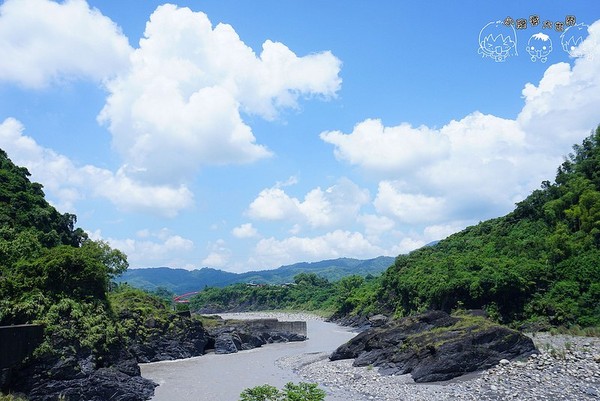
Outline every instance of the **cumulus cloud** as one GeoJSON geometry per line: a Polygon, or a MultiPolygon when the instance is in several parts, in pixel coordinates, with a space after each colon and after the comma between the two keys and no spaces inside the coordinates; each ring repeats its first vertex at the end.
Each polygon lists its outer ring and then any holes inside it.
{"type": "Polygon", "coordinates": [[[15,82],[27,87],[39,88],[58,80],[70,79],[74,77],[87,78],[99,81],[110,77],[127,66],[131,49],[127,39],[116,24],[95,9],[91,9],[84,0],[70,0],[60,3],[47,0],[6,0],[0,7],[0,64],[0,80],[15,82]]]}
{"type": "Polygon", "coordinates": [[[370,198],[368,190],[362,189],[350,180],[342,177],[336,184],[324,190],[318,187],[308,192],[302,201],[289,195],[282,189],[276,186],[262,190],[257,197],[249,206],[247,213],[249,217],[262,220],[280,220],[299,221],[313,228],[326,227],[343,224],[354,219],[363,205],[369,202],[370,198]]]}
{"type": "Polygon", "coordinates": [[[232,252],[226,245],[225,240],[219,239],[213,243],[209,243],[208,248],[209,253],[201,262],[203,266],[215,268],[221,268],[226,267],[231,258],[232,252]]]}
{"type": "Polygon", "coordinates": [[[129,264],[132,268],[147,267],[157,267],[162,266],[192,268],[183,262],[182,254],[188,253],[194,249],[194,244],[192,240],[173,234],[171,230],[164,228],[158,231],[144,230],[140,230],[137,234],[137,238],[115,239],[117,238],[103,238],[102,234],[100,230],[88,231],[91,239],[98,240],[103,240],[109,243],[111,247],[121,250],[127,255],[129,264]]]}
{"type": "Polygon", "coordinates": [[[544,180],[553,178],[557,167],[573,143],[578,143],[599,123],[600,91],[600,25],[599,20],[589,28],[590,35],[580,46],[576,53],[581,55],[572,65],[561,63],[549,66],[538,85],[527,83],[523,90],[524,105],[516,119],[510,119],[474,112],[461,119],[451,121],[440,128],[414,127],[404,123],[394,127],[385,127],[381,121],[370,119],[357,123],[352,132],[328,131],[320,134],[322,140],[333,145],[336,159],[358,166],[381,180],[374,203],[378,212],[397,221],[412,224],[446,224],[471,218],[483,219],[506,213],[544,180]]]}
{"type": "Polygon", "coordinates": [[[250,127],[243,121],[242,113],[254,114],[272,120],[282,108],[295,108],[300,97],[333,97],[342,83],[339,77],[340,61],[327,51],[299,57],[284,45],[266,40],[259,56],[242,41],[230,25],[218,24],[214,29],[206,14],[168,4],[157,8],[151,16],[139,45],[132,55],[130,69],[108,83],[109,96],[99,118],[111,131],[115,148],[131,168],[131,173],[146,181],[163,182],[188,176],[202,165],[211,164],[247,163],[270,156],[271,152],[264,146],[257,143],[250,127]]]}
{"type": "Polygon", "coordinates": [[[232,233],[235,237],[240,238],[252,238],[258,236],[258,232],[256,228],[253,227],[252,223],[246,223],[234,228],[232,231],[232,233]]]}
{"type": "Polygon", "coordinates": [[[295,236],[279,240],[272,237],[259,240],[256,246],[251,264],[261,263],[260,267],[273,267],[303,261],[316,261],[331,258],[347,257],[362,258],[372,258],[383,254],[384,250],[370,243],[361,233],[342,230],[336,230],[320,236],[312,237],[301,237],[295,236]]]}
{"type": "Polygon", "coordinates": [[[526,104],[516,120],[531,138],[532,144],[543,147],[551,151],[558,147],[562,149],[580,141],[582,137],[587,135],[591,128],[599,124],[598,113],[600,105],[600,43],[600,20],[588,27],[589,35],[574,52],[582,56],[575,60],[572,67],[566,63],[559,63],[549,67],[537,86],[528,82],[522,92],[526,104]]]}
{"type": "Polygon", "coordinates": [[[63,211],[74,211],[76,201],[92,196],[107,199],[121,209],[133,211],[146,211],[172,217],[193,203],[193,196],[190,190],[184,185],[175,186],[142,184],[131,178],[121,169],[114,173],[109,170],[90,165],[78,166],[65,156],[41,146],[31,137],[24,135],[24,126],[15,118],[9,118],[0,124],[0,148],[4,149],[14,163],[28,168],[34,180],[43,184],[51,199],[55,200],[57,207],[63,211]]]}
{"type": "Polygon", "coordinates": [[[377,211],[385,215],[396,217],[400,222],[411,224],[439,220],[443,213],[445,206],[445,202],[443,198],[429,196],[421,194],[417,194],[405,193],[396,186],[394,182],[383,181],[380,182],[377,196],[374,202],[377,211]]]}
{"type": "Polygon", "coordinates": [[[383,235],[389,236],[395,228],[396,224],[394,220],[390,218],[385,216],[381,216],[373,214],[365,214],[358,216],[357,221],[364,225],[364,230],[370,242],[376,243],[380,241],[380,237],[383,235]]]}
{"type": "Polygon", "coordinates": [[[408,123],[393,127],[384,127],[380,119],[368,119],[355,126],[353,132],[347,135],[339,131],[328,131],[320,134],[321,139],[326,142],[335,145],[334,153],[337,159],[360,165],[368,169],[381,172],[391,171],[398,172],[411,171],[415,165],[434,161],[446,155],[449,151],[449,140],[432,129],[425,127],[413,128],[408,123]]]}

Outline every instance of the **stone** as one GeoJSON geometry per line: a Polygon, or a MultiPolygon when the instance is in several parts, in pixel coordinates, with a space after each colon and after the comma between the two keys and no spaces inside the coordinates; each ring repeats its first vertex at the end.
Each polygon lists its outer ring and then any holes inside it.
{"type": "Polygon", "coordinates": [[[368,319],[372,327],[378,327],[382,326],[386,323],[388,319],[385,315],[379,314],[373,316],[369,318],[368,319]]]}
{"type": "Polygon", "coordinates": [[[479,317],[453,317],[442,311],[431,311],[424,314],[404,318],[362,332],[332,353],[329,360],[354,359],[353,366],[379,366],[379,372],[386,375],[401,375],[410,373],[415,382],[443,381],[474,371],[486,369],[498,364],[503,359],[507,360],[528,355],[537,351],[531,339],[517,332],[479,317]]]}
{"type": "Polygon", "coordinates": [[[248,350],[256,348],[268,343],[275,343],[306,340],[306,336],[300,334],[282,330],[272,330],[272,323],[278,321],[275,319],[257,319],[253,320],[237,321],[233,322],[224,320],[220,322],[219,326],[210,328],[209,333],[209,339],[207,349],[211,348],[211,344],[217,354],[233,353],[242,350],[248,350]]]}
{"type": "Polygon", "coordinates": [[[215,341],[214,350],[216,354],[226,354],[235,353],[239,350],[234,341],[231,333],[223,333],[217,337],[215,341]]]}
{"type": "Polygon", "coordinates": [[[98,401],[110,399],[128,401],[143,401],[153,397],[156,384],[150,380],[140,376],[140,370],[135,359],[125,348],[119,346],[109,350],[108,354],[104,355],[103,362],[99,363],[96,357],[89,351],[66,348],[53,355],[48,354],[31,360],[17,371],[11,383],[11,392],[23,392],[30,401],[49,401],[63,398],[69,400],[83,400],[98,401]]]}
{"type": "Polygon", "coordinates": [[[500,365],[504,365],[505,366],[510,364],[510,361],[506,359],[501,359],[499,362],[500,365]]]}

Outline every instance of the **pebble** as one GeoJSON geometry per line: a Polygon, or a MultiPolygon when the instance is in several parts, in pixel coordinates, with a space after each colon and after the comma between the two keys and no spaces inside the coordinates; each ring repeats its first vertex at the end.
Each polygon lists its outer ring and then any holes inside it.
{"type": "Polygon", "coordinates": [[[319,383],[330,394],[338,399],[343,394],[351,394],[352,401],[367,401],[371,400],[384,401],[488,401],[511,400],[527,401],[550,400],[573,401],[600,401],[600,338],[580,337],[542,333],[537,333],[531,336],[540,353],[517,361],[503,360],[496,366],[484,372],[474,373],[445,382],[418,384],[413,381],[410,375],[385,376],[378,373],[378,369],[371,367],[352,367],[353,360],[329,361],[327,353],[307,355],[296,355],[280,359],[277,364],[282,367],[294,369],[303,381],[319,383]]]}

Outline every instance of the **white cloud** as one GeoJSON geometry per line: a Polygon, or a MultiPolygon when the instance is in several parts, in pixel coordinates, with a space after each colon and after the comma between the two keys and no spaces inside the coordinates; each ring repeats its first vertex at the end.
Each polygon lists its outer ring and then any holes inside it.
{"type": "Polygon", "coordinates": [[[573,67],[566,63],[559,63],[549,67],[537,86],[529,83],[525,86],[522,93],[525,100],[525,105],[517,118],[518,122],[531,138],[532,145],[541,146],[551,151],[559,147],[562,149],[580,141],[582,137],[587,135],[591,129],[599,123],[600,95],[600,48],[600,20],[588,27],[589,35],[574,52],[582,56],[576,59],[573,67]]]}
{"type": "Polygon", "coordinates": [[[394,220],[388,217],[384,216],[380,216],[372,214],[366,214],[358,216],[357,221],[363,224],[365,232],[369,241],[376,243],[380,241],[381,236],[389,236],[395,228],[395,224],[394,220]]]}
{"type": "Polygon", "coordinates": [[[78,77],[102,80],[114,74],[126,66],[131,49],[126,38],[115,23],[95,9],[91,9],[84,0],[71,0],[60,3],[46,0],[6,0],[0,7],[0,64],[0,80],[16,82],[27,87],[42,87],[53,81],[78,77]]]}
{"type": "Polygon", "coordinates": [[[272,237],[260,240],[255,247],[254,255],[249,263],[259,268],[268,268],[303,261],[316,261],[326,259],[343,257],[366,258],[376,257],[384,253],[383,249],[370,243],[361,233],[341,230],[336,230],[317,237],[299,237],[295,236],[279,240],[272,237]]]}
{"type": "Polygon", "coordinates": [[[208,247],[209,253],[201,262],[203,266],[215,268],[222,268],[226,267],[229,262],[231,258],[232,253],[230,249],[226,247],[225,240],[220,239],[213,243],[209,243],[208,247]]]}
{"type": "Polygon", "coordinates": [[[342,177],[336,184],[324,190],[318,187],[308,192],[305,196],[303,201],[289,196],[282,188],[275,187],[262,190],[254,201],[250,204],[247,212],[248,216],[254,219],[271,220],[282,220],[297,221],[308,225],[313,228],[326,227],[343,224],[354,220],[360,209],[363,205],[369,202],[370,198],[368,190],[362,189],[350,180],[342,177]]]}
{"type": "Polygon", "coordinates": [[[379,183],[378,193],[374,203],[376,208],[379,213],[397,218],[400,222],[412,224],[439,220],[443,215],[443,210],[445,207],[445,202],[443,198],[428,196],[421,194],[417,194],[403,193],[393,182],[383,181],[379,183]]]}
{"type": "Polygon", "coordinates": [[[600,20],[589,28],[590,35],[582,44],[577,53],[583,56],[575,60],[573,67],[564,62],[549,66],[538,85],[529,83],[523,88],[524,106],[516,119],[508,119],[474,112],[459,120],[454,120],[438,129],[423,127],[414,128],[407,124],[387,128],[378,120],[369,119],[357,124],[349,135],[338,131],[323,132],[320,139],[333,145],[336,158],[361,168],[382,180],[374,203],[379,213],[410,224],[423,223],[449,224],[453,221],[476,218],[484,219],[508,212],[544,180],[553,178],[557,167],[574,143],[579,143],[599,123],[600,97],[600,50],[600,20]]]}
{"type": "Polygon", "coordinates": [[[426,227],[423,232],[424,236],[424,240],[428,242],[445,239],[446,237],[463,229],[468,226],[467,222],[461,221],[457,221],[446,224],[433,225],[426,227]]]}
{"type": "Polygon", "coordinates": [[[157,232],[145,229],[138,232],[138,238],[117,239],[113,238],[103,238],[101,231],[99,230],[88,232],[93,240],[104,240],[110,244],[110,246],[123,252],[127,255],[129,264],[132,268],[168,266],[169,267],[182,267],[189,268],[184,261],[183,255],[195,249],[193,241],[174,234],[170,230],[164,229],[157,232]]]}
{"type": "Polygon", "coordinates": [[[427,244],[423,239],[415,238],[407,236],[402,239],[396,248],[395,254],[406,254],[412,251],[420,248],[427,244]]]}
{"type": "Polygon", "coordinates": [[[89,165],[77,166],[65,156],[38,145],[34,139],[23,134],[24,126],[14,118],[9,118],[0,124],[0,147],[6,151],[13,162],[18,165],[27,167],[32,175],[32,179],[43,184],[50,197],[57,202],[57,207],[62,211],[74,211],[76,201],[91,196],[107,199],[121,209],[132,211],[145,211],[171,217],[175,216],[181,210],[190,207],[194,199],[191,191],[182,184],[177,187],[141,184],[126,175],[122,169],[114,173],[108,170],[89,165]]]}
{"type": "Polygon", "coordinates": [[[417,165],[434,161],[446,155],[449,150],[448,139],[434,130],[425,127],[413,128],[408,123],[393,127],[384,127],[380,120],[368,119],[355,126],[353,132],[347,135],[339,131],[324,132],[320,134],[321,139],[336,146],[334,152],[337,159],[350,162],[375,171],[384,172],[390,171],[399,172],[411,171],[416,163],[417,165]]]}
{"type": "Polygon", "coordinates": [[[299,214],[299,206],[300,202],[296,198],[292,198],[286,194],[284,190],[275,187],[262,190],[254,201],[249,206],[247,213],[252,219],[273,220],[280,220],[293,218],[299,214]]]}
{"type": "Polygon", "coordinates": [[[232,231],[232,233],[235,237],[240,238],[252,238],[258,236],[258,231],[253,227],[252,223],[246,223],[234,228],[232,231]]]}
{"type": "Polygon", "coordinates": [[[150,181],[163,182],[190,176],[202,165],[211,164],[247,163],[270,156],[270,151],[256,142],[251,129],[243,120],[241,113],[255,114],[267,119],[273,119],[281,108],[297,107],[298,98],[302,96],[333,97],[342,83],[339,77],[340,61],[328,52],[317,53],[299,58],[283,44],[265,41],[261,54],[257,55],[239,37],[230,25],[220,24],[213,28],[206,14],[167,4],[157,8],[147,24],[144,37],[133,54],[129,71],[108,83],[109,97],[99,117],[100,121],[107,124],[113,136],[113,144],[137,178],[150,181]]]}

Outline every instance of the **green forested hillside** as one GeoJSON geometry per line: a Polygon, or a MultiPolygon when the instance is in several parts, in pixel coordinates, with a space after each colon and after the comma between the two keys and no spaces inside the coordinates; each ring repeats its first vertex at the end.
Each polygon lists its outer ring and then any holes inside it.
{"type": "Polygon", "coordinates": [[[489,220],[468,228],[437,243],[397,257],[394,264],[380,277],[368,281],[354,275],[336,283],[299,283],[293,288],[233,286],[223,289],[209,288],[193,299],[191,305],[196,308],[210,307],[223,308],[306,308],[336,311],[336,316],[384,313],[402,316],[431,309],[451,310],[457,308],[485,309],[492,318],[504,323],[518,324],[528,322],[544,326],[600,326],[600,127],[580,144],[558,169],[555,182],[543,182],[541,187],[517,205],[514,211],[503,217],[489,220]]]}
{"type": "Polygon", "coordinates": [[[369,275],[379,275],[393,263],[394,258],[381,256],[373,259],[363,260],[348,258],[341,258],[310,263],[304,262],[280,267],[272,270],[252,271],[241,273],[233,273],[210,268],[204,268],[190,271],[182,269],[175,269],[163,267],[155,268],[129,269],[116,281],[146,290],[155,291],[161,287],[178,294],[201,290],[206,287],[222,287],[237,283],[276,284],[292,283],[296,275],[303,273],[313,273],[330,281],[336,281],[344,277],[352,275],[359,275],[365,277],[369,275]]]}
{"type": "Polygon", "coordinates": [[[574,146],[574,150],[559,168],[554,183],[544,182],[541,187],[517,205],[514,211],[503,217],[483,222],[451,236],[434,246],[423,248],[397,258],[394,265],[385,272],[376,291],[358,296],[352,306],[354,313],[364,313],[377,310],[403,315],[427,309],[449,310],[461,306],[468,308],[483,308],[502,322],[538,321],[556,325],[600,325],[600,127],[580,145],[574,146]]]}
{"type": "Polygon", "coordinates": [[[115,338],[115,331],[111,321],[107,292],[110,280],[127,268],[126,256],[102,242],[91,241],[81,229],[75,228],[76,216],[67,213],[61,214],[45,200],[41,185],[29,181],[29,172],[25,168],[15,166],[4,151],[0,151],[0,325],[35,323],[44,323],[46,341],[39,353],[55,351],[53,344],[58,341],[78,349],[85,348],[97,350],[106,349],[115,338]]]}

